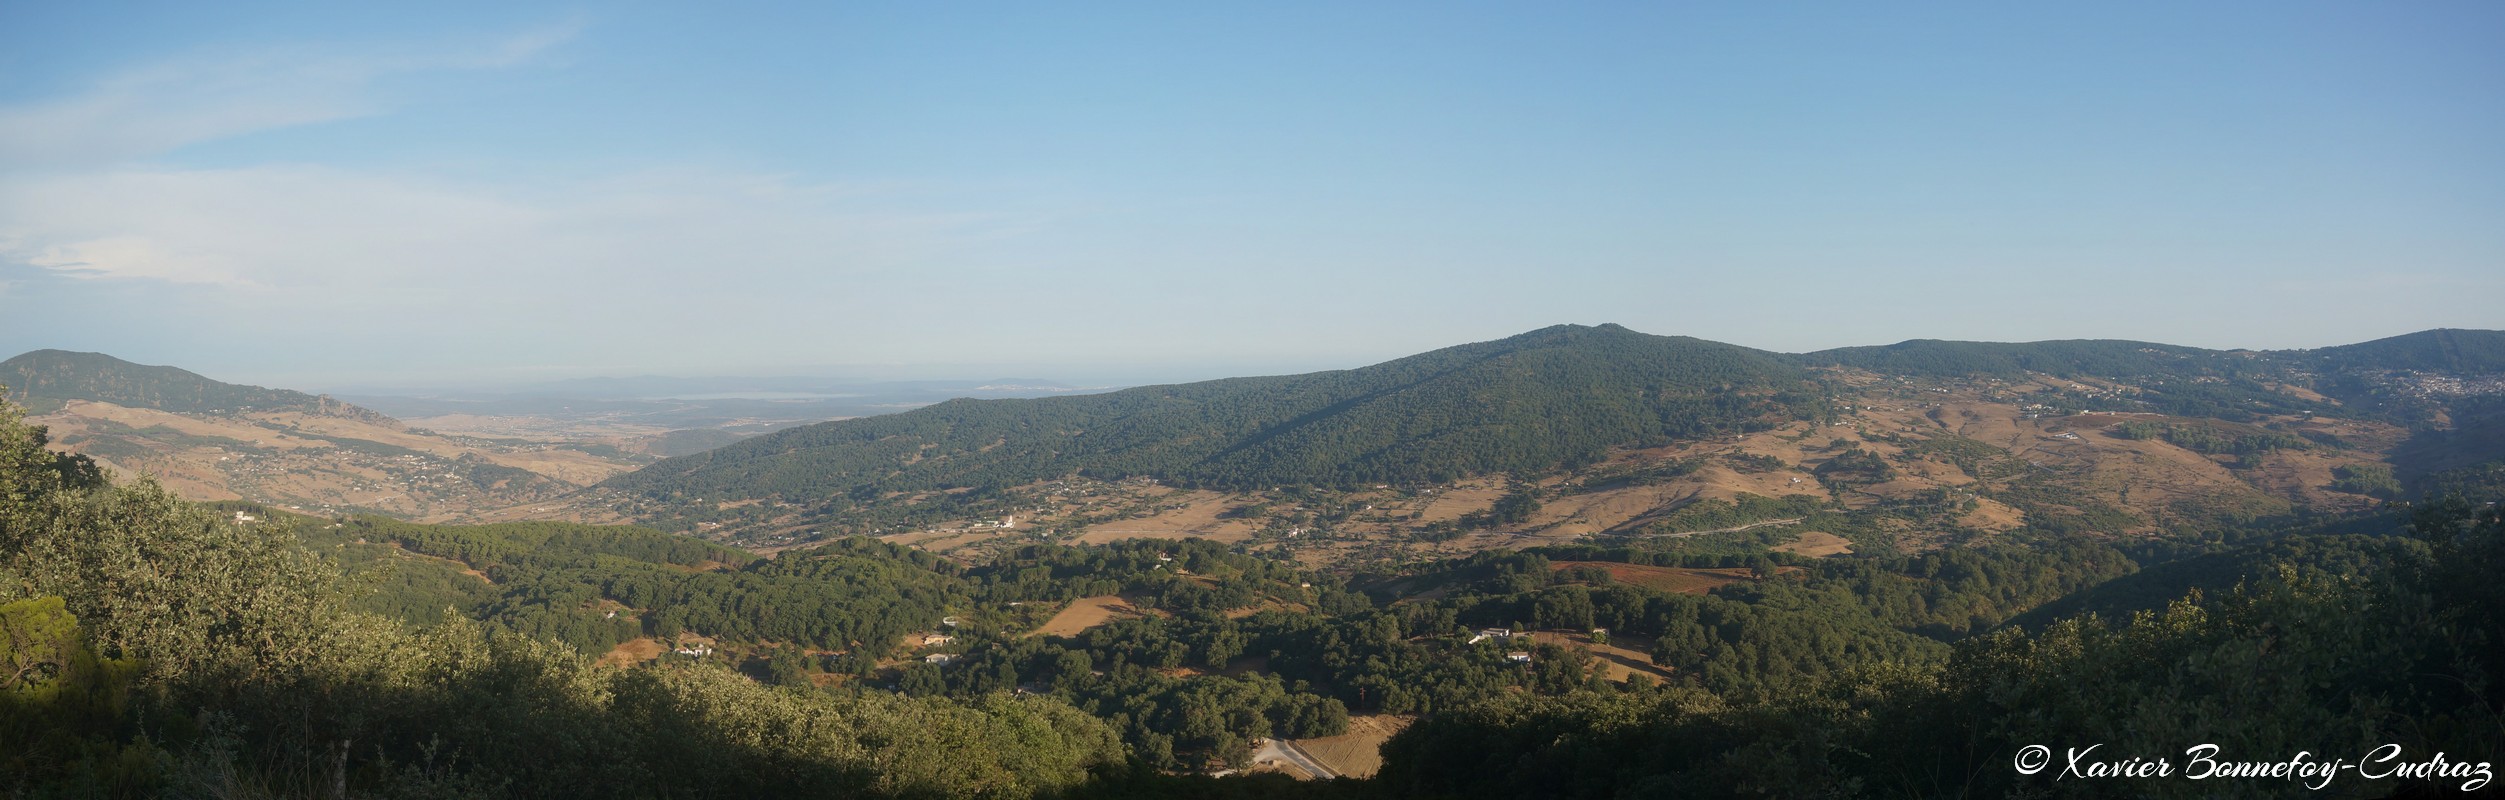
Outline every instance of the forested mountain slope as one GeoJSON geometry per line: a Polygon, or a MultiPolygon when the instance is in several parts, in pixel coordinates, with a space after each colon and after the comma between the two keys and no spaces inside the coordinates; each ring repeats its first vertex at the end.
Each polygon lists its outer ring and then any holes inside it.
{"type": "Polygon", "coordinates": [[[221,414],[248,412],[302,411],[390,424],[389,417],[330,398],[288,390],[221,382],[176,367],[140,365],[105,354],[38,349],[0,362],[0,385],[8,388],[8,399],[39,413],[58,409],[64,401],[83,400],[178,413],[221,414]]]}
{"type": "Polygon", "coordinates": [[[1801,355],[1805,363],[1866,370],[1890,377],[1944,380],[1979,378],[2022,380],[2033,373],[2058,379],[2109,382],[2122,391],[2076,397],[2076,405],[2084,410],[2157,413],[2244,421],[2271,414],[2341,413],[2338,405],[2283,390],[2286,385],[2305,382],[2288,359],[2267,354],[2215,350],[2122,340],[2068,340],[2016,343],[1914,340],[1891,345],[1834,349],[1801,355]]]}
{"type": "Polygon", "coordinates": [[[815,497],[957,487],[1007,486],[1079,472],[1101,477],[1147,476],[1190,485],[1233,487],[1433,482],[1489,472],[1537,472],[1599,457],[1608,447],[1758,429],[1807,415],[1815,402],[1802,370],[1781,355],[1688,338],[1648,336],[1616,326],[1557,326],[1502,340],[1449,348],[1353,370],[1139,388],[1100,395],[1029,400],[955,401],[900,414],[809,426],[658,464],[606,482],[607,487],[654,495],[725,497],[815,497]]]}
{"type": "MultiPolygon", "coordinates": [[[[1746,541],[1665,540],[1484,554],[1347,579],[1207,541],[1133,541],[1098,547],[1029,546],[976,566],[858,537],[763,560],[715,544],[638,529],[541,523],[466,527],[282,515],[244,526],[143,483],[114,487],[0,406],[0,659],[18,678],[0,688],[0,740],[40,744],[0,750],[0,792],[39,796],[432,797],[1610,797],[1656,795],[2003,796],[2080,786],[2008,769],[2017,748],[2042,742],[2101,741],[2128,753],[2175,754],[2186,741],[2215,742],[2238,760],[2399,745],[2408,764],[2444,751],[2475,761],[2498,748],[2499,584],[2486,573],[2505,553],[2505,523],[2493,508],[2441,502],[2307,530],[2216,530],[2223,540],[2169,539],[2121,547],[2027,534],[1915,556],[1805,558],[1746,541]],[[1250,765],[1256,739],[1332,736],[1358,716],[1415,720],[1384,746],[1376,779],[1290,784],[1276,776],[1202,777],[1250,765]],[[2126,610],[2172,595],[2163,615],[2004,627],[2032,609],[2126,610]],[[668,638],[680,654],[589,658],[624,636],[668,638]],[[1107,603],[1135,610],[1065,628],[1067,613],[1107,603]]],[[[2349,794],[2484,788],[2480,776],[2458,771],[2336,778],[2349,794]]],[[[2290,784],[2175,781],[2132,783],[2134,796],[2275,795],[2290,784]]]]}
{"type": "Polygon", "coordinates": [[[1836,507],[1924,505],[1974,511],[1919,535],[1952,539],[2030,524],[2068,531],[2139,532],[2198,519],[2351,509],[2363,497],[2482,479],[2483,473],[2436,473],[2485,465],[2473,411],[2505,386],[2485,355],[2505,333],[2441,330],[2321,351],[2224,351],[2122,340],[1993,343],[1926,340],[1789,355],[1607,326],[1560,326],[1344,371],[1226,380],[1045,400],[955,401],[906,413],[797,428],[615,477],[598,487],[610,508],[662,527],[774,546],[842,533],[963,532],[1012,518],[1067,537],[1156,530],[1236,538],[1326,530],[1347,535],[1452,539],[1455,526],[1552,537],[1631,531],[1697,502],[1822,493],[1836,507]],[[1602,483],[1630,490],[1583,498],[1553,519],[1531,509],[1602,483]],[[2457,368],[2432,372],[2383,367],[2412,364],[2457,368]],[[1105,486],[1128,477],[1163,487],[1105,486]],[[1124,502],[1071,501],[1122,494],[1124,502]]]}
{"type": "Polygon", "coordinates": [[[2478,373],[2505,372],[2505,331],[2454,329],[2433,329],[2360,343],[2296,352],[2317,360],[2330,369],[2421,370],[2478,373]]]}
{"type": "Polygon", "coordinates": [[[1981,342],[1917,339],[1889,345],[1836,348],[1801,355],[1803,363],[1848,366],[1888,375],[1947,377],[1974,375],[2016,376],[2032,371],[2061,377],[2094,376],[2100,377],[2189,376],[2230,372],[2234,369],[2234,354],[2198,348],[2122,340],[2061,340],[2019,343],[1981,342]]]}
{"type": "Polygon", "coordinates": [[[2480,373],[2505,372],[2505,330],[2433,329],[2360,343],[2303,350],[2260,351],[2220,350],[2127,340],[2058,340],[2012,343],[1917,339],[1888,345],[1835,348],[1800,355],[1805,364],[1848,366],[1890,375],[1956,376],[1985,374],[2007,376],[2036,372],[2061,377],[2135,378],[2140,377],[2198,378],[2266,374],[2290,368],[2327,371],[2361,370],[2423,370],[2480,373]]]}
{"type": "Polygon", "coordinates": [[[58,445],[96,460],[126,478],[146,473],[188,500],[241,500],[309,510],[382,514],[432,520],[493,518],[573,493],[583,486],[654,459],[622,448],[623,441],[471,436],[416,428],[374,411],[323,395],[222,382],[174,367],[140,365],[100,353],[37,350],[0,362],[0,387],[8,398],[35,411],[58,445]]]}
{"type": "MultiPolygon", "coordinates": [[[[72,797],[488,797],[799,796],[1028,797],[1079,784],[1120,766],[1127,754],[1110,727],[1062,703],[1000,696],[969,704],[874,693],[780,693],[720,668],[608,670],[531,631],[459,618],[422,626],[353,609],[352,600],[377,588],[343,579],[338,564],[282,527],[235,525],[227,515],[175,499],[147,481],[113,487],[79,458],[48,453],[42,433],[0,402],[0,661],[9,676],[0,691],[0,795],[72,797]]],[[[666,537],[575,530],[491,532],[480,539],[532,540],[544,549],[662,560],[719,557],[719,548],[666,537]]]]}
{"type": "Polygon", "coordinates": [[[1543,698],[1511,695],[1423,720],[1387,744],[1375,789],[1394,796],[1456,798],[1681,796],[1876,797],[2280,797],[2315,789],[2345,797],[2435,797],[2493,790],[2501,716],[2491,675],[2504,662],[2492,609],[2500,595],[2474,564],[2499,554],[2505,531],[2492,511],[2474,527],[2465,516],[2448,515],[2442,528],[2420,530],[2435,546],[2364,548],[2352,572],[2286,567],[2220,593],[2180,597],[2161,611],[2117,621],[2071,618],[2032,633],[2014,626],[1959,642],[1940,668],[1892,663],[1843,668],[1765,702],[1732,704],[1726,696],[1675,690],[1543,698]],[[2072,777],[2057,755],[2043,772],[2025,768],[2030,748],[2090,748],[2089,759],[2168,761],[2168,772],[2131,779],[2072,777]],[[2301,751],[2351,768],[2297,777],[2263,771],[2301,751]],[[2214,762],[2239,771],[2202,774],[2185,742],[2215,747],[2214,762]]]}

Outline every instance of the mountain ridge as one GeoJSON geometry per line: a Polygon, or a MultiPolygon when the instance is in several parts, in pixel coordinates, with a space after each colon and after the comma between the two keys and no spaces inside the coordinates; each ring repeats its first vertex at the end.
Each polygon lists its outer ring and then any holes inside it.
{"type": "MultiPolygon", "coordinates": [[[[1596,462],[1608,453],[1847,416],[1857,371],[1903,380],[2029,384],[2047,402],[2078,411],[2159,414],[2249,424],[2271,419],[2381,415],[2406,423],[2424,420],[2422,392],[2385,380],[2321,381],[2338,398],[2302,390],[2328,357],[2347,370],[2367,369],[2388,351],[2428,363],[2426,352],[2480,353],[2505,332],[2458,331],[2442,334],[2452,349],[2428,348],[2418,333],[2344,351],[2224,351],[2124,339],[2000,343],[1929,340],[1790,355],[1683,336],[1658,336],[1607,324],[1551,326],[1496,340],[1452,346],[1353,369],[1139,387],[1087,397],[951,401],[904,413],[802,426],[615,476],[599,485],[667,505],[769,500],[827,512],[931,492],[987,492],[1069,476],[1103,480],[1151,478],[1177,486],[1242,491],[1292,485],[1345,489],[1369,485],[1423,486],[1500,473],[1521,481],[1596,462]],[[2029,374],[2063,379],[2037,386],[2029,374]]],[[[2474,357],[2441,362],[2482,366],[2474,357]]]]}
{"type": "Polygon", "coordinates": [[[2309,352],[2331,363],[2345,366],[2390,369],[2474,371],[2484,372],[2505,371],[2505,332],[2473,329],[2438,328],[2347,345],[2318,348],[2309,352]]]}
{"type": "Polygon", "coordinates": [[[397,419],[324,395],[218,381],[178,367],[139,364],[101,353],[39,348],[0,362],[0,386],[6,386],[9,399],[40,413],[59,408],[63,401],[84,400],[179,413],[215,414],[291,410],[398,426],[397,419]]]}
{"type": "Polygon", "coordinates": [[[1771,416],[1790,420],[1806,412],[1808,375],[1778,354],[1686,337],[1654,337],[1618,327],[1554,326],[1495,341],[1458,345],[1355,369],[1142,387],[1095,395],[1018,400],[955,400],[900,414],[804,426],[684,459],[670,459],[603,485],[630,490],[707,468],[734,470],[738,478],[708,483],[793,482],[806,470],[828,468],[902,489],[995,485],[1058,474],[1076,467],[1111,476],[1145,475],[1196,484],[1246,486],[1321,479],[1342,485],[1411,481],[1552,465],[1593,456],[1603,447],[1632,439],[1697,435],[1771,416]],[[1461,410],[1473,404],[1504,408],[1506,417],[1474,417],[1461,410]],[[983,462],[966,469],[930,464],[934,458],[983,462]],[[1534,385],[1572,386],[1576,392],[1530,392],[1534,385]],[[1020,457],[1024,467],[995,469],[1002,460],[1020,457]]]}
{"type": "Polygon", "coordinates": [[[146,476],[196,501],[240,500],[301,509],[383,513],[419,518],[457,518],[565,495],[631,465],[636,457],[608,447],[449,435],[409,426],[397,418],[325,395],[222,382],[176,367],[138,364],[100,353],[39,349],[0,362],[0,380],[11,402],[24,404],[58,444],[126,476],[146,476]]]}

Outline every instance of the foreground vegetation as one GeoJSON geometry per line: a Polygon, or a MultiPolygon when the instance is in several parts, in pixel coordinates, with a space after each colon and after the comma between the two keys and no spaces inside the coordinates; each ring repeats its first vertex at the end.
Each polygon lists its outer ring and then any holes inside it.
{"type": "Polygon", "coordinates": [[[0,750],[0,777],[13,791],[69,795],[338,796],[748,796],[771,795],[1022,796],[1074,786],[1124,764],[1124,751],[1109,726],[1064,704],[1002,696],[956,704],[880,693],[818,693],[772,689],[720,668],[600,669],[571,647],[458,617],[418,628],[349,607],[350,589],[335,566],[294,539],[238,526],[148,484],[114,489],[76,462],[43,451],[41,437],[10,416],[0,417],[0,569],[0,653],[13,677],[0,701],[0,739],[29,745],[0,750]]]}
{"type": "MultiPolygon", "coordinates": [[[[2414,755],[2505,753],[2496,678],[2505,656],[2496,621],[2505,593],[2485,572],[2505,560],[2505,526],[2491,506],[2437,502],[2360,517],[2120,545],[2034,532],[1930,554],[1817,560],[1680,543],[1493,553],[1379,574],[1329,576],[1206,542],[1134,542],[1087,548],[1036,545],[974,567],[860,538],[767,559],[650,530],[541,524],[449,528],[369,519],[284,519],[247,526],[143,482],[115,487],[83,460],[46,451],[41,432],[0,410],[0,742],[0,792],[29,796],[844,796],[961,797],[1313,795],[1461,797],[1719,795],[1979,796],[2114,793],[2113,784],[2053,783],[2009,769],[2017,747],[2091,745],[2165,755],[2202,741],[2257,760],[2398,744],[2414,755]],[[1388,745],[1378,778],[1292,786],[1277,775],[1210,779],[1194,773],[1245,763],[1256,739],[1336,734],[1354,713],[1423,715],[1388,745]],[[1669,680],[1606,681],[1580,648],[1472,642],[1483,629],[1591,631],[1645,643],[1669,680]],[[1025,635],[1060,602],[1118,593],[1144,611],[1073,635],[1025,635]],[[1729,570],[1737,575],[1706,594],[1679,594],[1613,580],[1609,565],[1729,570]],[[701,636],[719,651],[621,668],[593,659],[628,638],[701,636]],[[911,634],[944,629],[954,640],[915,648],[911,634]]],[[[2284,794],[2285,784],[2132,783],[2129,795],[2284,794]]],[[[2460,786],[2460,779],[2345,785],[2360,794],[2460,786]]]]}
{"type": "MultiPolygon", "coordinates": [[[[1751,702],[1686,686],[1631,693],[1586,693],[1550,700],[1509,696],[1427,719],[1387,745],[1381,788],[1400,795],[1450,797],[1601,797],[1751,794],[1785,797],[1830,796],[2278,796],[2301,792],[2288,780],[2053,781],[2012,769],[2021,747],[2102,747],[2115,756],[2170,757],[2181,769],[2186,748],[2207,742],[2237,760],[2282,761],[2303,752],[2355,761],[2388,744],[2420,761],[2444,752],[2457,764],[2491,762],[2505,742],[2495,677],[2505,660],[2495,616],[2505,596],[2487,574],[2505,553],[2505,526],[2494,509],[2446,503],[2423,509],[2408,523],[2412,536],[2301,535],[2212,554],[2164,581],[2226,584],[2224,591],[2183,595],[2152,610],[2127,582],[2118,597],[2084,596],[2110,613],[2068,617],[2033,630],[2013,625],[1959,642],[1937,666],[1902,660],[1844,665],[1807,674],[1795,688],[1751,702]],[[1494,774],[1470,768],[1492,762],[1510,767],[1494,774]]],[[[2448,794],[2487,784],[2469,773],[2445,779],[2361,781],[2352,774],[2332,784],[2332,796],[2387,796],[2412,790],[2448,794]]]]}

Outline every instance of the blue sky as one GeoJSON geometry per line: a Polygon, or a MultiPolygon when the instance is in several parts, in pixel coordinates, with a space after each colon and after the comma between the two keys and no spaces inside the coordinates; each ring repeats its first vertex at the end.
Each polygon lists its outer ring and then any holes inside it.
{"type": "Polygon", "coordinates": [[[2505,5],[2492,3],[1810,4],[827,4],[473,5],[9,3],[0,19],[0,349],[75,348],[301,388],[643,373],[830,373],[1142,381],[1348,366],[1562,322],[1605,323],[1789,351],[1914,339],[2132,338],[2217,347],[2319,347],[2435,327],[2505,328],[2505,5]]]}

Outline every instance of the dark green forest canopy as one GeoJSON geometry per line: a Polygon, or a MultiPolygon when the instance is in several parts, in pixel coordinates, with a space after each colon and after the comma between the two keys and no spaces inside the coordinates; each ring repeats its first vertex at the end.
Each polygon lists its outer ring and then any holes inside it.
{"type": "MultiPolygon", "coordinates": [[[[1339,577],[1209,541],[1024,546],[972,565],[866,538],[841,538],[770,559],[645,528],[538,523],[468,526],[285,517],[244,528],[148,485],[106,487],[91,463],[59,456],[0,405],[0,655],[52,666],[0,696],[0,736],[49,731],[70,747],[8,753],[0,791],[235,794],[234,779],[308,785],[342,775],[358,792],[407,796],[703,795],[808,792],[888,796],[1047,796],[1060,789],[1143,797],[1282,790],[1259,782],[1200,783],[1165,774],[1242,764],[1256,738],[1328,735],[1362,712],[1429,714],[1390,748],[1382,780],[1301,790],[1406,796],[1612,796],[1619,791],[1956,795],[2024,790],[2005,769],[2010,747],[2067,735],[2166,748],[2185,735],[2226,740],[2256,752],[2351,744],[2320,731],[2462,752],[2496,752],[2499,583],[2481,572],[2505,557],[2497,515],[2473,503],[2424,503],[2372,516],[2248,527],[2227,520],[2147,541],[2101,542],[2040,528],[1936,552],[1811,559],[1767,551],[1774,539],[1537,549],[1339,577]],[[1580,648],[1470,644],[1478,628],[1607,629],[1669,670],[1664,681],[1606,682],[1580,648]],[[1732,569],[1749,575],[1703,594],[1663,594],[1564,561],[1732,569]],[[619,641],[684,633],[719,641],[722,655],[618,670],[589,664],[619,641]],[[1148,614],[1066,637],[1024,636],[1063,601],[1118,593],[1148,614]],[[539,759],[605,765],[621,752],[637,766],[534,772],[539,759]],[[1456,781],[1484,764],[1511,764],[1502,780],[1456,781]],[[419,767],[438,746],[464,753],[457,765],[419,767]],[[954,643],[912,645],[954,617],[954,643]],[[358,744],[347,757],[324,749],[330,736],[358,744]]],[[[950,403],[905,415],[807,428],[753,450],[676,462],[714,500],[755,479],[824,498],[1016,483],[1078,472],[1226,487],[1412,481],[1569,465],[1607,447],[1708,435],[1818,415],[1831,396],[1815,360],[1606,328],[1558,328],[1347,372],[1224,381],[1046,401],[950,403]]],[[[2100,342],[1931,350],[1941,376],[2090,364],[2147,390],[2119,401],[2223,419],[2302,371],[2299,357],[2100,342]]],[[[2461,401],[2446,431],[2422,431],[2383,481],[2458,490],[2496,486],[2492,407],[2461,401]]],[[[2364,397],[2404,399],[2363,373],[2381,363],[2476,368],[2479,332],[2431,332],[2327,360],[2364,397]]],[[[2169,423],[2137,434],[2222,453],[2318,446],[2229,422],[2169,423]]]]}
{"type": "MultiPolygon", "coordinates": [[[[2505,560],[2505,522],[2492,507],[2445,501],[2304,527],[2110,545],[2057,536],[2009,535],[1970,549],[1826,559],[1629,545],[1489,553],[1359,579],[1371,597],[1329,576],[1204,540],[1028,547],[975,566],[868,539],[843,539],[769,560],[648,529],[533,523],[470,527],[280,516],[249,527],[145,483],[115,488],[0,406],[0,651],[28,677],[0,690],[0,737],[45,745],[0,752],[0,792],[61,796],[311,796],[512,797],[598,796],[1157,797],[1173,796],[1604,797],[1638,794],[1996,796],[2038,788],[2005,768],[2019,744],[2077,739],[2160,753],[2197,739],[2268,754],[2399,742],[2415,752],[2493,753],[2505,744],[2492,677],[2505,662],[2493,565],[2505,560]],[[1385,771],[1373,782],[1296,784],[1169,774],[1244,762],[1254,738],[1330,735],[1359,712],[1427,713],[1385,749],[1385,771]],[[1559,630],[1604,627],[1649,646],[1669,681],[1603,681],[1580,648],[1469,642],[1477,628],[1559,630]],[[703,633],[748,656],[742,675],[711,659],[595,668],[574,636],[703,633]],[[1663,594],[1557,561],[1750,568],[1751,576],[1701,595],[1663,594]],[[1058,600],[1117,592],[1155,613],[1062,638],[1020,635],[1058,600]],[[958,616],[948,666],[877,664],[878,639],[928,626],[958,616]],[[2012,616],[2064,605],[2096,615],[2008,627],[2012,616]],[[851,656],[809,654],[798,645],[839,641],[851,656]],[[2118,617],[2171,596],[2162,613],[2118,617]]],[[[2202,796],[2213,785],[2140,786],[2157,795],[2202,796]]]]}
{"type": "Polygon", "coordinates": [[[1889,345],[1836,348],[1799,355],[1805,364],[1848,366],[1889,375],[1944,377],[1977,375],[2016,376],[2030,371],[2066,378],[2221,377],[2278,373],[2291,368],[2313,370],[2415,370],[2478,373],[2505,372],[2505,331],[2436,329],[2365,342],[2306,350],[2261,351],[2221,350],[2125,340],[2059,340],[2019,343],[1912,340],[1889,345]]]}
{"type": "Polygon", "coordinates": [[[2480,373],[2505,372],[2505,331],[2453,329],[2434,329],[2355,344],[2321,348],[2310,351],[2290,351],[2290,355],[2315,362],[2329,369],[2410,370],[2480,373]]]}
{"type": "Polygon", "coordinates": [[[1274,601],[1315,602],[1337,582],[1287,563],[1235,553],[1214,541],[1128,542],[1096,547],[1028,546],[972,568],[923,551],[858,536],[764,558],[700,540],[634,527],[537,522],[474,526],[428,525],[366,517],[337,522],[296,517],[296,535],[374,587],[356,601],[364,609],[418,622],[437,623],[446,607],[493,625],[598,653],[638,636],[686,632],[738,642],[766,642],[861,655],[843,668],[861,672],[908,632],[934,630],[944,617],[1019,603],[1055,603],[1089,595],[1133,593],[1162,608],[1221,612],[1274,601]],[[443,561],[393,559],[396,549],[443,561]]]}
{"type": "MultiPolygon", "coordinates": [[[[1105,723],[1052,699],[991,696],[963,703],[882,693],[775,690],[718,666],[676,663],[631,671],[596,667],[579,651],[539,635],[459,617],[413,626],[354,610],[352,598],[407,587],[360,585],[324,555],[355,540],[301,541],[284,519],[246,526],[143,481],[112,487],[93,468],[45,451],[43,433],[0,402],[0,663],[9,666],[0,709],[0,795],[50,797],[738,797],[749,796],[1026,797],[1126,776],[1129,751],[1105,723]]],[[[535,524],[466,531],[295,519],[336,535],[393,533],[512,570],[722,562],[730,550],[646,531],[535,524]]],[[[933,565],[884,553],[878,559],[908,573],[933,565]]]]}
{"type": "MultiPolygon", "coordinates": [[[[1941,668],[1900,660],[1829,664],[1798,684],[1752,703],[1672,684],[1653,691],[1544,696],[1509,694],[1427,718],[1387,744],[1376,789],[1396,796],[1459,798],[1767,795],[1855,797],[2108,796],[2114,787],[2019,774],[2012,760],[2022,747],[2096,744],[2123,754],[2174,757],[2179,776],[2186,743],[2214,743],[2226,753],[2360,753],[2395,745],[2417,762],[2441,752],[2466,768],[2453,774],[2369,781],[2345,772],[2330,786],[2352,796],[2442,796],[2493,789],[2494,754],[2505,745],[2505,705],[2493,692],[2505,645],[2496,615],[2505,598],[2490,572],[2505,552],[2505,519],[2494,508],[2440,500],[2415,509],[2193,554],[2104,583],[2053,607],[2106,612],[2001,628],[1959,641],[1941,668]],[[2335,533],[2330,528],[2373,530],[2373,535],[2335,533]]],[[[2242,784],[2174,779],[2134,781],[2123,793],[2151,797],[2284,796],[2295,785],[2282,779],[2242,784]]]]}
{"type": "Polygon", "coordinates": [[[0,362],[0,386],[8,387],[7,399],[40,411],[55,408],[65,400],[87,400],[182,413],[227,413],[243,411],[317,410],[347,405],[302,392],[220,382],[175,367],[139,365],[103,354],[39,349],[0,362]]]}
{"type": "MultiPolygon", "coordinates": [[[[1892,561],[1814,562],[1768,553],[1809,570],[1800,576],[1701,598],[1589,583],[1589,576],[1549,570],[1541,553],[1487,555],[1413,576],[1450,587],[1443,599],[1383,609],[1333,578],[1204,540],[1123,542],[1099,547],[1028,546],[973,568],[910,549],[855,537],[762,560],[713,544],[637,528],[541,523],[441,527],[369,518],[336,521],[280,515],[315,552],[334,553],[352,576],[369,576],[357,605],[423,625],[475,618],[500,631],[597,652],[638,635],[701,634],[756,656],[764,679],[803,685],[819,670],[870,681],[891,680],[906,693],[978,701],[991,693],[1026,688],[1048,692],[1115,723],[1137,758],[1170,770],[1240,758],[1253,738],[1334,734],[1351,711],[1417,712],[1462,708],[1512,690],[1552,697],[1596,689],[1580,651],[1540,646],[1530,671],[1461,640],[1470,628],[1514,624],[1576,631],[1599,624],[1659,641],[1656,658],[1680,671],[1680,682],[1737,697],[1780,693],[1833,670],[1880,662],[1938,663],[1946,651],[1936,638],[1956,635],[2128,564],[2109,549],[2040,557],[2023,548],[1892,561]],[[1070,640],[1021,637],[1015,606],[1118,592],[1168,616],[1117,623],[1070,640]],[[945,669],[915,665],[891,676],[878,663],[887,643],[936,626],[944,614],[960,617],[958,662],[945,669]],[[1166,674],[1177,667],[1221,668],[1240,655],[1267,659],[1259,676],[1180,678],[1166,674]],[[801,658],[798,647],[836,651],[832,659],[801,658]],[[432,556],[441,562],[391,558],[394,549],[432,556]],[[459,574],[463,566],[477,566],[486,580],[459,574]],[[1271,608],[1238,621],[1231,611],[1271,608]]],[[[1647,563],[1702,557],[1724,565],[1745,561],[1622,548],[1557,552],[1556,556],[1647,563]]]]}
{"type": "Polygon", "coordinates": [[[1150,477],[1178,485],[1230,489],[1284,486],[1422,485],[1487,474],[1539,475],[1594,461],[1610,451],[1754,430],[1821,416],[1838,395],[1821,368],[1844,367],[1922,380],[2010,379],[2029,373],[2119,382],[2126,391],[2074,390],[2041,400],[2061,409],[2152,412],[2244,422],[2269,414],[2369,416],[2423,428],[2436,410],[2381,376],[2392,370],[2439,368],[2482,374],[2504,370],[2505,332],[2444,330],[2312,351],[2224,351],[2133,341],[2096,340],[1996,343],[1925,340],[1788,355],[1683,337],[1654,336],[1606,325],[1553,327],[1502,340],[1459,346],[1352,370],[1135,388],[1101,395],[1024,400],[957,400],[900,414],[807,426],[664,462],[608,480],[603,486],[690,508],[726,499],[777,498],[822,511],[877,502],[896,494],[951,489],[992,490],[1076,474],[1099,478],[1150,477]],[[2309,400],[2282,388],[2311,385],[2340,402],[2309,400]]]}
{"type": "Polygon", "coordinates": [[[2061,340],[2023,343],[1911,340],[1891,345],[1846,347],[1800,355],[1803,363],[1854,367],[1888,375],[1936,377],[1961,377],[1973,375],[2016,376],[2032,371],[2062,377],[2099,377],[2122,378],[2232,374],[2250,369],[2249,360],[2230,352],[2145,342],[2117,340],[2061,340]]]}
{"type": "Polygon", "coordinates": [[[1862,369],[1888,376],[1938,380],[1979,378],[2014,379],[2033,373],[2074,380],[2108,380],[2130,387],[2124,394],[2072,391],[2042,401],[2064,411],[2140,411],[2244,421],[2262,414],[2302,413],[2347,416],[2354,412],[2339,405],[2304,400],[2278,390],[2279,384],[2311,382],[2297,362],[2280,354],[2213,350],[2134,341],[2086,340],[2005,343],[1916,340],[1885,346],[1841,348],[1802,355],[1804,363],[1862,369]]]}
{"type": "Polygon", "coordinates": [[[1109,478],[1147,476],[1189,485],[1242,488],[1281,485],[1417,484],[1494,472],[1538,472],[1597,457],[1611,446],[1670,441],[1767,427],[1807,415],[1819,396],[1803,371],[1779,354],[1688,338],[1648,336],[1617,327],[1558,326],[1503,340],[1449,348],[1354,370],[1147,387],[1091,396],[999,401],[957,400],[901,414],[807,426],[662,463],[607,481],[609,487],[668,497],[776,496],[810,498],[956,487],[1001,487],[1077,473],[1109,478]]]}

